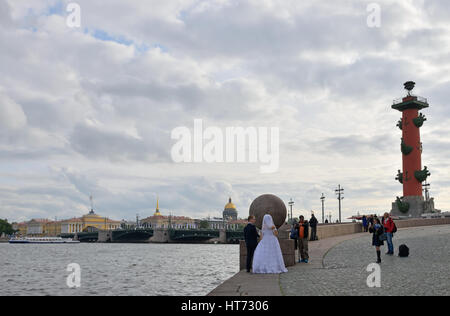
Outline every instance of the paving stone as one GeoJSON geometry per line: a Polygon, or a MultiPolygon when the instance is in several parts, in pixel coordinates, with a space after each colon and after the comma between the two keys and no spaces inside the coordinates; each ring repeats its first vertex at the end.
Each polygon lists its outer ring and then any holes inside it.
{"type": "MultiPolygon", "coordinates": [[[[297,265],[291,268],[288,273],[280,275],[280,285],[284,295],[318,295],[322,296],[331,295],[367,295],[418,295],[450,295],[450,225],[403,229],[399,230],[394,238],[394,245],[397,253],[399,245],[405,243],[410,249],[410,258],[401,258],[397,256],[386,256],[387,246],[382,247],[381,280],[381,288],[368,288],[366,281],[370,273],[366,271],[368,265],[376,261],[376,254],[375,249],[371,244],[372,235],[360,235],[356,238],[342,242],[327,252],[320,265],[317,261],[313,266],[303,265],[297,265]]],[[[314,244],[310,244],[310,248],[314,249],[314,244]]]]}

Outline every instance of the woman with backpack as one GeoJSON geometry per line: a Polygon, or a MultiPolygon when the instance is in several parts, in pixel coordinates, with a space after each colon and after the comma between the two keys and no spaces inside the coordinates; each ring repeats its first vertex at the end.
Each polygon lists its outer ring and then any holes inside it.
{"type": "Polygon", "coordinates": [[[370,231],[373,235],[372,241],[372,245],[376,247],[377,259],[377,264],[381,263],[381,252],[380,247],[384,245],[384,228],[379,219],[378,218],[374,218],[374,225],[370,227],[370,231]]]}

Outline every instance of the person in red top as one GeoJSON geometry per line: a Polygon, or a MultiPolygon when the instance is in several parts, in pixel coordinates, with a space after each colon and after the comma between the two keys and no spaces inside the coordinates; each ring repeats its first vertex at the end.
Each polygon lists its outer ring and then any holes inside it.
{"type": "Polygon", "coordinates": [[[387,255],[394,255],[394,253],[393,236],[395,228],[395,224],[391,217],[390,217],[389,213],[385,213],[383,219],[383,224],[387,238],[388,250],[387,255]]]}

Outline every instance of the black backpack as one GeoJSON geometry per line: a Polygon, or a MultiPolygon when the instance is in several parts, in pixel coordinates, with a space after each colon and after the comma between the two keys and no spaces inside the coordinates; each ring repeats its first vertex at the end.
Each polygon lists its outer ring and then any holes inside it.
{"type": "Polygon", "coordinates": [[[402,257],[408,257],[409,255],[409,249],[406,245],[402,244],[404,245],[400,245],[399,250],[399,256],[402,257]]]}

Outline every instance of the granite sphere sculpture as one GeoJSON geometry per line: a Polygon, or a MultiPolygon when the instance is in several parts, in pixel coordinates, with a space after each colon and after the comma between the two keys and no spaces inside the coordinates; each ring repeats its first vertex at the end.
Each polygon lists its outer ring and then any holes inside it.
{"type": "Polygon", "coordinates": [[[269,214],[273,217],[274,223],[277,228],[281,227],[285,222],[287,214],[287,210],[285,205],[283,201],[278,197],[274,195],[270,194],[265,194],[256,198],[252,203],[249,210],[249,215],[255,216],[256,220],[256,227],[260,229],[262,228],[262,222],[264,215],[269,214]]]}

